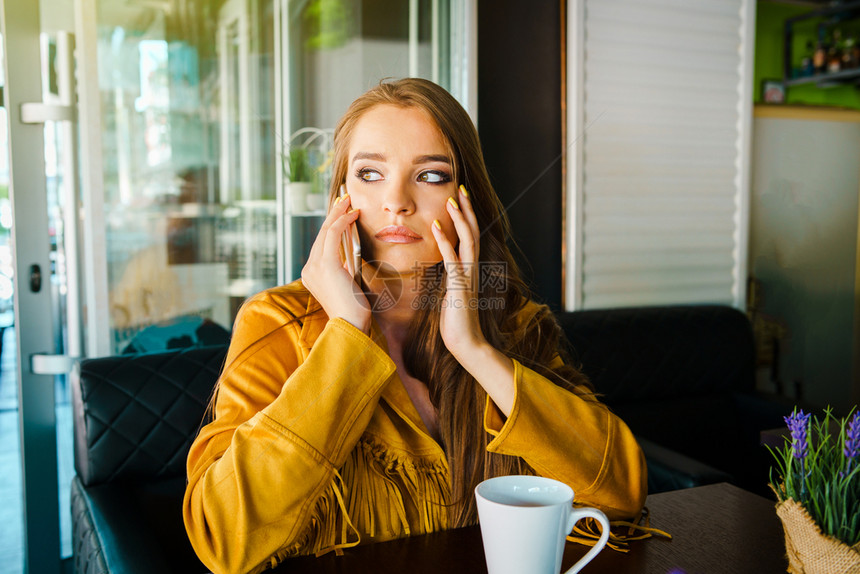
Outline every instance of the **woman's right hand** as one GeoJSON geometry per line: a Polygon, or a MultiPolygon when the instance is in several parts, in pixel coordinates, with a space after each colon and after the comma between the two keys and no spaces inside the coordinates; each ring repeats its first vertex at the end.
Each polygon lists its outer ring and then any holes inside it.
{"type": "Polygon", "coordinates": [[[307,262],[303,268],[301,275],[302,283],[319,302],[330,319],[341,317],[365,333],[370,333],[371,317],[371,309],[366,297],[347,270],[341,258],[341,237],[350,224],[355,223],[359,216],[359,210],[349,211],[350,199],[348,195],[335,201],[311,248],[307,262]]]}

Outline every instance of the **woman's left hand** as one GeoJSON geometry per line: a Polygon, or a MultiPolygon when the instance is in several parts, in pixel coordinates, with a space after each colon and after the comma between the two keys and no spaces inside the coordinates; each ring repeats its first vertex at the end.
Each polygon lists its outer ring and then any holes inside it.
{"type": "Polygon", "coordinates": [[[433,224],[433,232],[442,255],[447,273],[446,293],[442,305],[440,319],[440,333],[447,348],[462,366],[474,377],[505,416],[509,416],[513,408],[515,393],[513,364],[509,358],[489,344],[482,331],[479,320],[479,299],[478,295],[480,278],[479,257],[480,232],[475,214],[465,190],[461,185],[458,196],[460,205],[448,201],[447,210],[454,224],[460,242],[456,250],[439,225],[433,224]]]}
{"type": "Polygon", "coordinates": [[[479,321],[478,310],[478,297],[480,232],[475,214],[464,186],[459,187],[457,200],[449,199],[446,208],[453,222],[459,240],[457,249],[437,224],[431,226],[445,266],[447,278],[445,296],[441,307],[440,330],[443,341],[451,353],[463,364],[463,357],[486,343],[479,321]]]}

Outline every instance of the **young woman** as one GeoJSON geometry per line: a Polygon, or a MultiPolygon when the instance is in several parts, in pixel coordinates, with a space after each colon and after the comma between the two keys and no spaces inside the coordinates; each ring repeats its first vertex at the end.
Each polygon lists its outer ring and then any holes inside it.
{"type": "Polygon", "coordinates": [[[238,317],[214,405],[214,421],[203,428],[190,450],[183,518],[197,555],[215,572],[259,572],[289,557],[472,524],[478,521],[473,489],[482,480],[495,475],[534,473],[564,481],[574,489],[578,503],[600,508],[612,519],[636,516],[646,496],[645,462],[636,442],[626,425],[596,400],[585,378],[563,359],[559,329],[548,309],[531,301],[506,245],[509,232],[504,210],[490,184],[475,129],[465,111],[445,90],[426,80],[406,79],[381,84],[355,100],[337,127],[329,210],[299,281],[262,292],[246,301],[238,317]],[[341,237],[357,225],[363,258],[361,287],[346,269],[341,237]],[[348,195],[337,198],[342,183],[348,195]]]}

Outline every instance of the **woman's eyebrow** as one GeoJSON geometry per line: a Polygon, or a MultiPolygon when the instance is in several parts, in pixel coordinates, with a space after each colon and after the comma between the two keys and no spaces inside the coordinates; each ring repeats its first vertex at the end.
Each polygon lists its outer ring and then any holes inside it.
{"type": "MultiPolygon", "coordinates": [[[[446,155],[440,154],[429,154],[416,157],[413,161],[413,165],[438,162],[445,163],[451,165],[451,160],[446,155]]],[[[385,162],[386,158],[383,154],[375,152],[358,152],[353,156],[352,161],[355,162],[361,160],[368,160],[385,162]]]]}
{"type": "Polygon", "coordinates": [[[438,162],[445,163],[450,165],[451,163],[450,159],[445,155],[438,154],[440,155],[425,155],[416,157],[413,161],[413,164],[418,164],[438,162]]]}
{"type": "Polygon", "coordinates": [[[385,157],[382,153],[366,152],[359,152],[355,154],[352,160],[354,162],[360,160],[371,160],[385,162],[385,157]]]}

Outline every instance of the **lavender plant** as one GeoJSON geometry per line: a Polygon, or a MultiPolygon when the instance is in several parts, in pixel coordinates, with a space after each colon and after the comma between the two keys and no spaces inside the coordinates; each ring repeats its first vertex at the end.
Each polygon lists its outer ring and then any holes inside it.
{"type": "Polygon", "coordinates": [[[768,448],[776,460],[777,478],[771,468],[770,482],[780,501],[792,499],[802,505],[825,534],[833,536],[850,546],[860,542],[860,412],[852,411],[847,418],[837,419],[827,407],[821,420],[797,409],[785,420],[791,433],[783,447],[778,449],[768,448]],[[831,435],[831,428],[840,430],[835,437],[831,435]]]}

